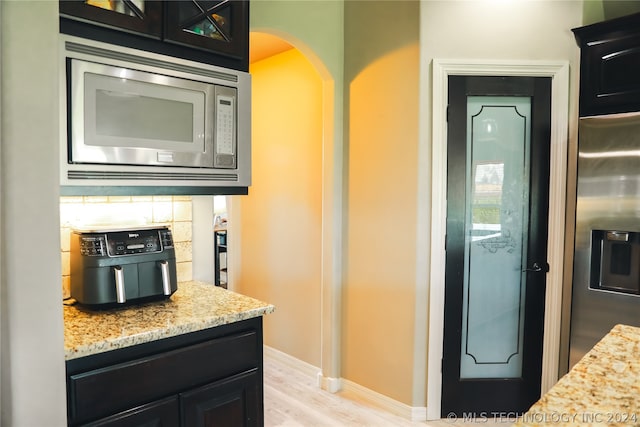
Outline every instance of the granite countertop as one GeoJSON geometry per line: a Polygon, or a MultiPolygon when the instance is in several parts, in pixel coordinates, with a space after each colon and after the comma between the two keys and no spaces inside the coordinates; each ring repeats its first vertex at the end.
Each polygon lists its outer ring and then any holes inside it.
{"type": "Polygon", "coordinates": [[[274,306],[246,296],[203,282],[192,281],[179,283],[178,289],[169,299],[142,305],[99,311],[88,310],[76,305],[64,307],[64,339],[65,359],[69,360],[165,338],[214,327],[268,314],[274,311],[274,306]]]}
{"type": "Polygon", "coordinates": [[[555,426],[584,425],[615,426],[640,426],[640,328],[623,325],[617,325],[537,402],[517,421],[516,426],[551,425],[555,426]]]}

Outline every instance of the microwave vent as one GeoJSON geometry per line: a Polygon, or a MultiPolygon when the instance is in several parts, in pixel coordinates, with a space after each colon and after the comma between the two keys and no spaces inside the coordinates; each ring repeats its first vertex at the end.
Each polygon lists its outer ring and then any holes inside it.
{"type": "Polygon", "coordinates": [[[96,179],[109,180],[163,180],[186,181],[238,181],[238,175],[229,173],[224,174],[202,173],[195,174],[171,172],[137,172],[115,171],[101,171],[79,170],[68,171],[68,179],[73,180],[92,180],[96,179]]]}
{"type": "Polygon", "coordinates": [[[231,82],[238,82],[238,76],[234,74],[215,70],[202,68],[146,57],[126,53],[68,41],[64,44],[67,51],[96,56],[149,66],[175,71],[203,76],[231,82]]]}

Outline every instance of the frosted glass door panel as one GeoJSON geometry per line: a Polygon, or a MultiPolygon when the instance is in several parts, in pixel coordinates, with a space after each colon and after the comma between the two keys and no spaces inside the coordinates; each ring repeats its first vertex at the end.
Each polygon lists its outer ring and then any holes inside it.
{"type": "Polygon", "coordinates": [[[531,97],[491,97],[477,96],[467,98],[467,170],[465,222],[466,235],[464,257],[463,310],[460,378],[517,378],[521,376],[526,278],[525,273],[528,223],[529,189],[529,167],[531,108],[531,97]]]}

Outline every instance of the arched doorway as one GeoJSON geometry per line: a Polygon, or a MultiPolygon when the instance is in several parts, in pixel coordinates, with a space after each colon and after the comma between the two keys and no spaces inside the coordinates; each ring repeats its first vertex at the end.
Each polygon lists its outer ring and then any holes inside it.
{"type": "Polygon", "coordinates": [[[333,190],[326,185],[328,174],[333,176],[333,116],[326,111],[333,103],[333,85],[325,69],[318,68],[316,59],[303,52],[304,46],[286,36],[251,32],[252,114],[252,185],[247,196],[232,198],[229,205],[230,225],[237,250],[235,261],[229,262],[235,291],[270,302],[276,306],[276,312],[265,318],[265,344],[277,350],[322,370],[324,377],[337,377],[337,362],[325,353],[338,354],[332,343],[339,341],[334,313],[339,302],[332,298],[334,292],[331,274],[324,273],[332,268],[333,259],[326,256],[328,246],[335,245],[332,208],[333,190]]]}

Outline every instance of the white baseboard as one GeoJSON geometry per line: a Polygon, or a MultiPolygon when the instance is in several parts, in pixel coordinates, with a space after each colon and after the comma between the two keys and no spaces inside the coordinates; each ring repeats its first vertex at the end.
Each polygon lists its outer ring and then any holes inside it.
{"type": "Polygon", "coordinates": [[[342,379],[339,378],[325,377],[320,373],[318,373],[318,384],[320,388],[331,393],[336,393],[342,390],[342,379]]]}
{"type": "Polygon", "coordinates": [[[425,407],[411,407],[411,421],[421,422],[422,421],[426,421],[427,419],[427,408],[425,407]]]}
{"type": "Polygon", "coordinates": [[[318,386],[320,388],[331,393],[336,393],[342,389],[341,379],[337,378],[323,377],[321,368],[320,368],[266,345],[263,345],[263,351],[264,355],[278,361],[284,365],[297,371],[308,377],[315,379],[318,386]]]}
{"type": "Polygon", "coordinates": [[[321,370],[320,368],[273,348],[265,345],[263,347],[263,353],[265,357],[269,357],[278,361],[288,367],[296,370],[304,375],[314,379],[318,378],[319,374],[321,377],[321,370]]]}
{"type": "Polygon", "coordinates": [[[398,401],[348,380],[342,378],[342,389],[355,395],[360,399],[376,406],[385,411],[412,421],[426,421],[426,407],[413,407],[398,401]]]}
{"type": "Polygon", "coordinates": [[[318,387],[329,392],[334,393],[343,390],[349,392],[359,399],[369,403],[383,410],[413,421],[427,421],[427,411],[426,407],[413,407],[397,401],[389,397],[369,389],[351,381],[341,378],[324,377],[320,368],[264,344],[263,350],[264,356],[278,361],[289,368],[294,369],[306,376],[316,379],[318,387]]]}

